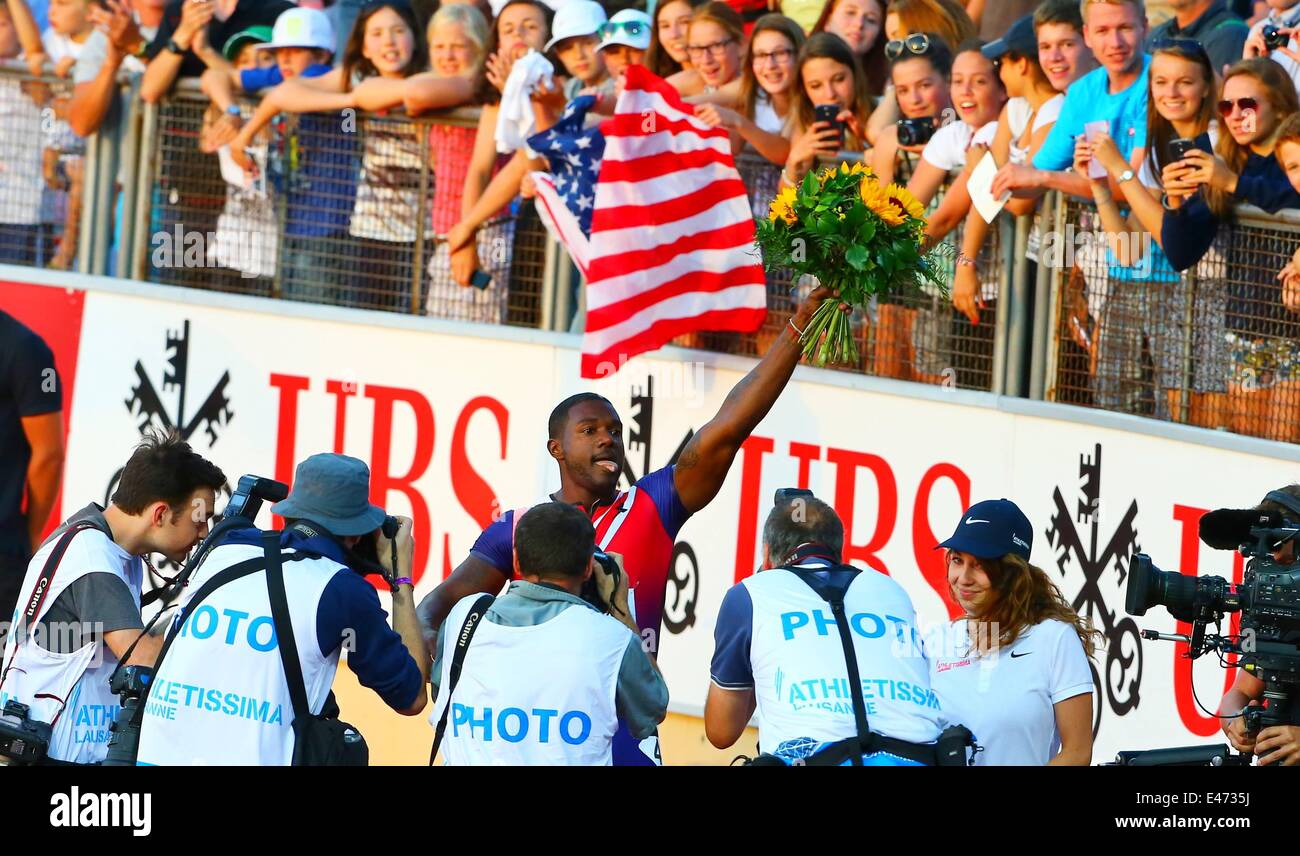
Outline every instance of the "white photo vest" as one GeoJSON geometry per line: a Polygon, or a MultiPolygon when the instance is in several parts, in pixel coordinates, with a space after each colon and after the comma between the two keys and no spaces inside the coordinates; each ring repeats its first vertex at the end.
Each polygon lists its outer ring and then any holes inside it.
{"type": "MultiPolygon", "coordinates": [[[[771,753],[787,741],[831,742],[855,736],[856,728],[842,642],[829,605],[795,574],[782,568],[762,571],[743,581],[753,604],[751,662],[754,677],[760,748],[771,753]]],[[[915,614],[908,595],[892,578],[873,570],[861,570],[845,594],[845,611],[850,623],[870,730],[885,736],[920,743],[935,742],[946,724],[937,696],[930,688],[929,670],[915,627],[915,614]]]]}
{"type": "MultiPolygon", "coordinates": [[[[447,765],[612,765],[612,740],[617,729],[615,694],[621,663],[633,633],[615,619],[575,604],[544,624],[523,627],[497,625],[486,619],[479,623],[465,657],[443,739],[442,753],[447,765]]],[[[448,654],[443,658],[438,697],[429,721],[436,725],[447,705],[453,645],[478,594],[459,600],[445,621],[448,654]]]]}
{"type": "MultiPolygon", "coordinates": [[[[38,613],[31,620],[21,646],[17,635],[9,634],[5,648],[5,675],[0,688],[0,707],[10,698],[29,706],[31,719],[54,724],[48,755],[51,759],[86,764],[102,762],[107,754],[110,724],[120,707],[119,698],[109,691],[109,679],[119,660],[103,642],[93,641],[68,654],[52,653],[36,642],[37,624],[68,586],[90,573],[110,572],[124,581],[139,606],[143,577],[143,560],[124,551],[107,535],[98,529],[86,529],[73,536],[54,574],[38,613]]],[[[32,597],[33,589],[49,557],[62,535],[49,537],[28,565],[11,625],[17,628],[20,615],[32,597]]],[[[82,628],[83,637],[88,637],[92,628],[82,628]]]]}
{"type": "MultiPolygon", "coordinates": [[[[293,708],[276,638],[265,573],[260,570],[217,588],[193,610],[167,652],[147,698],[139,743],[138,763],[145,765],[289,765],[294,751],[293,708]]],[[[327,698],[336,673],[340,649],[322,657],[316,626],[319,601],[327,584],[338,572],[351,573],[337,562],[322,557],[283,562],[286,595],[310,711],[319,714],[327,698]]],[[[264,553],[261,545],[227,544],[214,549],[186,588],[185,603],[217,572],[264,553]]]]}

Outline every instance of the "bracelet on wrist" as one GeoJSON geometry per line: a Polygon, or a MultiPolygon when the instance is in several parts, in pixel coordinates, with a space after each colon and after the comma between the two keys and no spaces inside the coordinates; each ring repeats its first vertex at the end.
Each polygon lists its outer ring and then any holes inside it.
{"type": "Polygon", "coordinates": [[[180,56],[182,56],[188,52],[188,47],[183,47],[173,38],[166,43],[166,49],[180,56]]]}
{"type": "Polygon", "coordinates": [[[400,577],[393,580],[392,586],[394,590],[399,586],[404,584],[414,586],[413,580],[409,577],[400,577]]]}

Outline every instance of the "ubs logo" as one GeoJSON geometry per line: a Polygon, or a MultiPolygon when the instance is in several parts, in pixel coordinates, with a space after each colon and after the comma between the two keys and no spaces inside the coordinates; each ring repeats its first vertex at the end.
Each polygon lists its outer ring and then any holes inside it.
{"type": "MultiPolygon", "coordinates": [[[[124,403],[142,437],[149,431],[168,433],[175,431],[201,454],[213,448],[234,416],[227,390],[230,380],[230,371],[224,371],[215,385],[208,389],[199,406],[191,412],[187,412],[187,398],[191,404],[201,389],[196,389],[189,376],[191,338],[189,321],[185,319],[180,333],[168,332],[165,338],[166,360],[161,379],[161,393],[141,360],[134,364],[135,383],[124,403]]],[[[123,473],[120,467],[111,477],[105,493],[105,506],[110,500],[123,473]]],[[[154,569],[155,565],[148,565],[151,588],[158,588],[164,580],[154,569]]],[[[175,571],[180,567],[164,557],[158,557],[157,568],[175,571]]],[[[218,505],[222,496],[229,498],[230,490],[228,484],[219,492],[218,505]]],[[[220,517],[214,517],[210,523],[214,526],[220,517]]]]}
{"type": "Polygon", "coordinates": [[[1064,579],[1078,581],[1079,587],[1071,605],[1084,618],[1099,620],[1104,643],[1095,656],[1105,667],[1099,674],[1096,663],[1090,661],[1095,690],[1093,733],[1095,737],[1099,731],[1104,700],[1115,715],[1122,716],[1138,706],[1142,666],[1142,650],[1139,628],[1130,616],[1117,618],[1117,611],[1108,607],[1106,592],[1122,603],[1130,558],[1140,551],[1136,522],[1138,506],[1135,500],[1113,506],[1103,502],[1101,495],[1102,446],[1096,443],[1092,456],[1080,455],[1081,494],[1071,511],[1059,486],[1053,493],[1055,511],[1046,536],[1057,552],[1057,565],[1064,579]],[[1114,521],[1110,512],[1111,508],[1124,508],[1114,521]],[[1110,537],[1102,536],[1109,527],[1110,537]]]}

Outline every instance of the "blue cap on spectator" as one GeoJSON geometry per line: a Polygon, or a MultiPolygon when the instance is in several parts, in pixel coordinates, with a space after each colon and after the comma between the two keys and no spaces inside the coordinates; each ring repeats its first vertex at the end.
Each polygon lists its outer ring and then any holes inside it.
{"type": "Polygon", "coordinates": [[[983,46],[980,51],[989,60],[996,61],[1013,52],[1020,56],[1037,57],[1038,43],[1033,23],[1033,15],[1029,14],[1017,19],[1004,36],[983,46]]]}
{"type": "Polygon", "coordinates": [[[966,511],[951,538],[936,546],[969,554],[981,559],[995,559],[1010,554],[1017,554],[1028,561],[1033,539],[1032,524],[1016,504],[1004,498],[997,500],[988,500],[977,503],[966,511]]]}

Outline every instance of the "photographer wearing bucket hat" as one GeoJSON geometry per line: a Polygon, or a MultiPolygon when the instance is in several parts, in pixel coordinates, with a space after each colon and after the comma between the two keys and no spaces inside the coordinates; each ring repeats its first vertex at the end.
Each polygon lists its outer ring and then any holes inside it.
{"type": "MultiPolygon", "coordinates": [[[[428,665],[413,602],[411,520],[403,517],[393,542],[382,534],[387,512],[368,501],[370,474],[364,461],[337,454],[316,454],[298,465],[291,494],[271,509],[286,519],[286,529],[279,533],[284,593],[308,706],[313,717],[337,713],[331,690],[342,649],[348,649],[348,664],[359,680],[402,715],[416,716],[425,708],[428,665]],[[374,589],[362,574],[382,572],[392,588],[393,628],[374,589]]],[[[219,573],[244,561],[264,557],[265,532],[251,528],[229,530],[194,574],[184,594],[181,614],[174,621],[150,690],[140,733],[139,764],[195,764],[288,765],[295,757],[294,706],[279,647],[285,628],[274,620],[267,577],[263,570],[230,579],[207,592],[201,603],[193,600],[219,573]]]]}
{"type": "Polygon", "coordinates": [[[1078,615],[1044,571],[1029,563],[1034,531],[1029,520],[1012,501],[1001,499],[979,502],[965,512],[952,537],[937,546],[947,550],[946,565],[951,598],[966,614],[951,623],[939,650],[930,650],[932,685],[948,715],[969,727],[984,750],[975,756],[975,765],[1088,765],[1092,749],[1092,679],[1089,664],[1095,632],[1088,621],[1078,615]]]}

